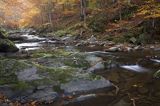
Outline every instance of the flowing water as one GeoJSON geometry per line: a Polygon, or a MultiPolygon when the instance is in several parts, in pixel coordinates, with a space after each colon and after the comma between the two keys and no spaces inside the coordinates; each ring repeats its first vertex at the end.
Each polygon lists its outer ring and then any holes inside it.
{"type": "MultiPolygon", "coordinates": [[[[102,70],[96,71],[95,73],[102,76],[108,80],[109,80],[118,88],[114,91],[109,91],[109,92],[104,90],[103,92],[97,93],[94,92],[86,97],[77,101],[72,101],[68,103],[68,100],[62,99],[59,102],[51,104],[45,105],[43,106],[59,106],[63,105],[68,106],[160,106],[160,84],[159,79],[158,79],[153,78],[154,71],[155,72],[160,69],[160,50],[152,50],[129,52],[106,52],[102,51],[102,48],[95,48],[97,49],[83,47],[79,48],[72,46],[65,46],[64,44],[63,48],[66,50],[73,51],[73,52],[79,50],[77,51],[88,53],[93,53],[100,57],[105,61],[111,60],[110,61],[110,67],[107,68],[102,70]]],[[[48,43],[46,38],[40,38],[36,36],[30,35],[28,35],[24,34],[26,35],[22,35],[27,37],[27,39],[31,40],[34,42],[30,42],[16,43],[16,46],[21,49],[30,50],[34,50],[39,49],[48,43]]],[[[50,42],[54,42],[56,41],[47,40],[50,42]]]]}

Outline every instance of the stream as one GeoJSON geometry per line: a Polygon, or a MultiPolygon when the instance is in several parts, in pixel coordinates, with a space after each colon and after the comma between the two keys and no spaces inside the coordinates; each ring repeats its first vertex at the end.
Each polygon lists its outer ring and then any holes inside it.
{"type": "MultiPolygon", "coordinates": [[[[94,46],[87,47],[83,46],[79,47],[72,45],[65,45],[58,41],[47,38],[39,37],[35,35],[23,34],[22,37],[25,38],[24,41],[15,41],[17,47],[22,50],[35,52],[34,51],[42,49],[51,49],[60,48],[66,51],[73,52],[83,53],[87,54],[88,58],[93,62],[93,60],[97,62],[93,66],[88,69],[91,72],[97,75],[101,76],[112,83],[113,88],[105,87],[101,89],[90,90],[90,89],[86,92],[81,92],[76,95],[65,94],[64,91],[59,93],[60,95],[59,100],[51,104],[40,104],[43,106],[160,106],[160,84],[159,79],[154,78],[153,76],[156,71],[160,69],[160,50],[142,50],[127,52],[104,52],[103,47],[99,49],[98,47],[94,46]],[[96,57],[89,58],[94,55],[96,57]]],[[[47,60],[35,60],[42,63],[42,64],[47,63],[51,63],[48,57],[47,60]]],[[[100,82],[95,82],[95,89],[97,84],[97,86],[103,86],[98,84],[104,83],[100,82]]],[[[89,83],[86,80],[86,87],[90,87],[89,83]]],[[[54,65],[57,64],[60,66],[62,65],[57,62],[53,62],[54,65]]],[[[74,87],[74,84],[69,85],[74,87]]],[[[90,88],[92,89],[93,84],[90,88]]],[[[79,89],[78,87],[74,89],[79,89]]],[[[79,86],[82,87],[84,86],[79,86]]]]}

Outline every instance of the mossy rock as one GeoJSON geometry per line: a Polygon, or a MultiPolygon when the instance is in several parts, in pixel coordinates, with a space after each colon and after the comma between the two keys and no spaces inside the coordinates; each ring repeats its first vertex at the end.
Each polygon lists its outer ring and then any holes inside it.
{"type": "Polygon", "coordinates": [[[1,39],[5,39],[7,35],[7,34],[1,27],[0,30],[0,37],[1,39]]]}
{"type": "Polygon", "coordinates": [[[28,64],[23,62],[24,61],[19,61],[12,59],[1,59],[0,62],[0,85],[7,84],[13,84],[18,82],[18,79],[16,73],[28,67],[29,66],[28,64]]]}
{"type": "Polygon", "coordinates": [[[154,78],[160,78],[160,70],[158,70],[158,71],[154,73],[154,78]]]}
{"type": "Polygon", "coordinates": [[[12,41],[11,41],[7,39],[0,39],[0,52],[17,52],[19,50],[12,41]]]}

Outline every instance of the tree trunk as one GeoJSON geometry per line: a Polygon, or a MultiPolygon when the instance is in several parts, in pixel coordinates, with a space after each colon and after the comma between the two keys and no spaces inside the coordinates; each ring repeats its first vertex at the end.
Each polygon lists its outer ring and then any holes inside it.
{"type": "Polygon", "coordinates": [[[87,22],[86,21],[86,0],[80,0],[80,7],[81,5],[80,9],[81,7],[81,12],[80,17],[81,21],[87,22]]]}
{"type": "Polygon", "coordinates": [[[48,16],[49,22],[51,26],[52,27],[53,27],[52,18],[52,1],[50,0],[48,0],[48,7],[49,5],[48,12],[48,16]]]}

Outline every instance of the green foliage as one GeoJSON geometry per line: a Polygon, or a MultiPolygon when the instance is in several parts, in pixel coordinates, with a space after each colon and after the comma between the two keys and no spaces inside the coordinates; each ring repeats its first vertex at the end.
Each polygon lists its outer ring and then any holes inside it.
{"type": "Polygon", "coordinates": [[[118,19],[119,21],[120,18],[120,14],[121,16],[121,18],[124,19],[128,19],[132,17],[138,8],[138,6],[136,5],[130,5],[126,4],[128,5],[124,5],[120,8],[119,9],[119,10],[116,14],[112,20],[112,21],[116,23],[118,19]]]}
{"type": "Polygon", "coordinates": [[[140,35],[139,35],[137,39],[138,39],[137,42],[137,43],[142,44],[146,44],[150,42],[151,41],[151,37],[148,35],[144,33],[140,35]]]}
{"type": "Polygon", "coordinates": [[[64,29],[59,30],[55,32],[54,31],[54,35],[61,37],[63,36],[70,35],[75,36],[73,35],[78,35],[78,33],[80,29],[80,28],[84,28],[85,27],[81,24],[83,23],[77,23],[74,25],[72,25],[64,29]]]}
{"type": "Polygon", "coordinates": [[[126,7],[122,9],[122,14],[121,14],[123,19],[125,19],[129,18],[133,16],[135,11],[139,8],[138,7],[137,5],[127,5],[129,6],[124,6],[126,7]]]}
{"type": "Polygon", "coordinates": [[[98,15],[96,16],[91,18],[89,23],[88,24],[89,29],[90,28],[95,32],[104,32],[105,31],[105,27],[107,22],[106,23],[107,19],[106,16],[103,14],[98,15]]]}

